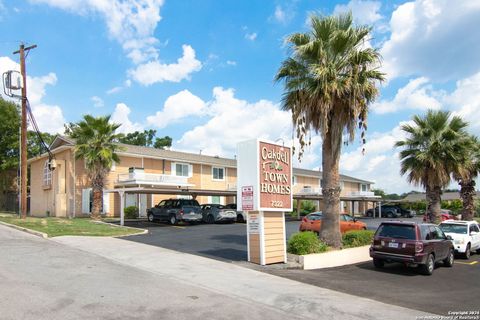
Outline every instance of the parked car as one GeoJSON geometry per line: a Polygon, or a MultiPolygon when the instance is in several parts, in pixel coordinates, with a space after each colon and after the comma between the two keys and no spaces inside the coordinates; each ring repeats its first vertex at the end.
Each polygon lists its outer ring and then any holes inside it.
{"type": "Polygon", "coordinates": [[[246,214],[242,211],[238,211],[237,208],[237,204],[235,203],[231,203],[226,205],[227,208],[235,210],[237,214],[237,217],[236,222],[243,223],[247,222],[246,221],[246,214]]]}
{"type": "Polygon", "coordinates": [[[423,274],[430,275],[433,273],[436,262],[442,261],[445,267],[451,267],[454,262],[454,250],[452,238],[445,235],[443,231],[436,225],[430,224],[412,222],[394,221],[382,222],[375,233],[373,242],[370,248],[370,255],[373,259],[373,263],[375,267],[379,268],[383,267],[385,263],[394,262],[398,262],[403,263],[407,266],[418,266],[423,274]]]}
{"type": "MultiPolygon", "coordinates": [[[[301,223],[299,227],[299,231],[312,231],[316,233],[319,233],[321,225],[323,215],[321,211],[315,212],[309,214],[303,218],[301,223]]],[[[340,228],[341,234],[351,230],[366,230],[366,224],[357,220],[357,219],[347,214],[340,214],[340,228]]]]}
{"type": "Polygon", "coordinates": [[[237,212],[233,209],[227,208],[226,206],[219,204],[205,204],[201,205],[203,221],[207,223],[224,222],[228,222],[232,223],[236,221],[237,217],[237,212]]]}
{"type": "Polygon", "coordinates": [[[471,252],[475,251],[480,255],[480,225],[475,221],[446,220],[439,224],[439,226],[442,231],[453,239],[455,252],[463,255],[467,259],[469,259],[471,252]]]}
{"type": "MultiPolygon", "coordinates": [[[[399,206],[387,205],[382,205],[381,208],[381,217],[396,218],[401,217],[402,213],[398,210],[399,206]]],[[[379,207],[374,208],[376,209],[369,209],[365,212],[365,216],[369,217],[373,217],[374,212],[375,213],[375,217],[379,217],[379,211],[380,211],[379,207]]]]}
{"type": "Polygon", "coordinates": [[[147,213],[148,221],[152,222],[156,220],[168,222],[173,225],[175,225],[180,221],[192,223],[201,222],[202,220],[202,215],[201,208],[197,200],[183,199],[166,199],[168,200],[163,200],[153,208],[147,209],[147,213]]]}
{"type": "MultiPolygon", "coordinates": [[[[456,218],[452,213],[450,210],[446,209],[441,209],[441,220],[442,222],[446,220],[455,220],[456,218]]],[[[427,222],[427,216],[425,213],[423,217],[423,222],[427,222]]]]}

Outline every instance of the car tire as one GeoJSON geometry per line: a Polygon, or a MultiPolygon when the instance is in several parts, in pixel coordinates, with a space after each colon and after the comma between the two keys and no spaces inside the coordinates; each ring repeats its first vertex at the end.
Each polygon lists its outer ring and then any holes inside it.
{"type": "Polygon", "coordinates": [[[376,268],[383,268],[384,266],[384,261],[380,259],[375,258],[373,259],[373,263],[375,267],[376,268]]]}
{"type": "Polygon", "coordinates": [[[172,225],[176,225],[178,224],[178,220],[175,215],[172,214],[169,219],[170,224],[172,225]]]}
{"type": "Polygon", "coordinates": [[[245,223],[245,219],[244,219],[243,215],[239,214],[238,216],[237,214],[237,222],[241,223],[245,223]]]}
{"type": "Polygon", "coordinates": [[[453,249],[450,249],[448,255],[443,261],[445,267],[452,267],[454,263],[454,253],[453,249]]]}
{"type": "Polygon", "coordinates": [[[464,254],[464,258],[468,260],[470,258],[471,254],[471,248],[470,243],[468,243],[464,254]]]}
{"type": "Polygon", "coordinates": [[[422,274],[427,275],[432,275],[434,270],[435,264],[435,262],[433,254],[430,254],[427,258],[427,260],[425,264],[421,266],[421,268],[422,274]]]}
{"type": "Polygon", "coordinates": [[[152,213],[149,213],[147,216],[148,221],[150,222],[154,222],[155,218],[154,220],[154,217],[152,213]]]}
{"type": "Polygon", "coordinates": [[[386,218],[393,218],[393,213],[391,212],[387,212],[386,216],[388,217],[386,218]]]}

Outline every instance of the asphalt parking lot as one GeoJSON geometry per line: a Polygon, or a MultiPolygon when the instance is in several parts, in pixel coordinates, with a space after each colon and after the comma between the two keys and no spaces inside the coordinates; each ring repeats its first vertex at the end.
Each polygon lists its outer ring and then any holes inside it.
{"type": "MultiPolygon", "coordinates": [[[[309,271],[267,267],[255,268],[261,271],[298,281],[387,303],[442,315],[448,315],[448,311],[479,311],[478,294],[480,286],[480,255],[473,255],[470,260],[456,259],[454,268],[444,268],[440,262],[432,276],[426,276],[419,274],[415,268],[406,268],[400,264],[387,264],[384,269],[375,269],[370,261],[354,265],[336,268],[309,271]]],[[[229,262],[245,262],[247,258],[246,224],[215,224],[185,225],[171,226],[167,224],[138,221],[125,223],[130,226],[149,229],[149,234],[125,237],[124,239],[162,247],[178,251],[229,262]]],[[[299,221],[286,221],[287,238],[298,231],[299,221]]],[[[368,229],[375,230],[383,219],[369,219],[361,219],[366,223],[368,229]]],[[[421,217],[413,220],[421,221],[421,217]]]]}
{"type": "Polygon", "coordinates": [[[265,272],[297,281],[387,303],[445,316],[454,311],[480,311],[478,294],[480,290],[480,255],[473,255],[469,260],[456,259],[453,268],[445,268],[439,262],[432,276],[426,276],[419,274],[415,268],[407,268],[400,264],[390,264],[381,269],[375,269],[372,262],[361,263],[356,265],[334,268],[308,271],[302,270],[266,269],[265,272]]]}

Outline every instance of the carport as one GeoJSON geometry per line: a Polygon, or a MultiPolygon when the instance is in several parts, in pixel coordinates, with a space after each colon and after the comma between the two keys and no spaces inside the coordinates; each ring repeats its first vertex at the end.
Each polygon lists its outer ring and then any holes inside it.
{"type": "Polygon", "coordinates": [[[126,194],[156,194],[171,195],[175,196],[179,195],[190,196],[194,199],[198,196],[235,196],[237,195],[236,191],[224,190],[210,190],[189,188],[189,186],[157,186],[153,185],[143,186],[139,185],[137,186],[116,188],[109,190],[103,191],[106,193],[118,193],[120,200],[120,225],[124,226],[124,216],[125,198],[126,194]]]}

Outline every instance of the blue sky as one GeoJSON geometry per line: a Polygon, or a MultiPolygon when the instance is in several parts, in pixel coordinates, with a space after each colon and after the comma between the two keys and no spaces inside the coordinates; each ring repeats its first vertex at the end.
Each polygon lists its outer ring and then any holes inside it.
{"type": "MultiPolygon", "coordinates": [[[[351,10],[357,23],[373,25],[372,39],[367,44],[379,49],[383,57],[383,69],[389,80],[381,86],[381,94],[371,108],[365,156],[357,142],[343,149],[340,172],[373,181],[388,192],[403,192],[413,189],[399,174],[398,150],[393,149],[393,142],[404,137],[399,126],[429,108],[449,110],[471,122],[471,132],[480,135],[480,58],[480,2],[476,0],[456,2],[436,0],[396,1],[269,1],[77,0],[0,0],[0,25],[4,31],[0,39],[0,71],[18,68],[18,55],[12,55],[21,42],[39,45],[27,57],[29,99],[41,130],[53,133],[62,132],[64,122],[77,121],[86,113],[97,115],[112,114],[113,120],[122,124],[122,132],[156,128],[158,136],[168,135],[174,138],[173,149],[230,157],[234,156],[237,141],[258,137],[291,141],[292,132],[289,114],[280,109],[282,86],[273,82],[275,73],[288,52],[284,44],[285,35],[308,31],[308,14],[317,13],[326,15],[351,10]]],[[[315,136],[299,167],[314,169],[321,165],[321,140],[315,136]]]]}

